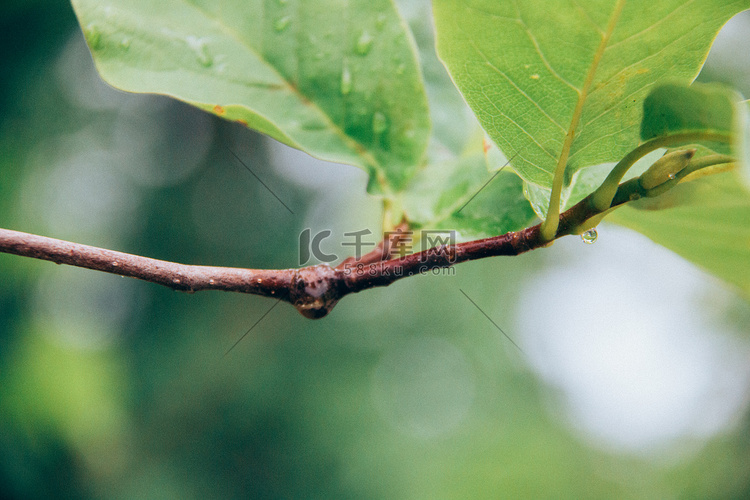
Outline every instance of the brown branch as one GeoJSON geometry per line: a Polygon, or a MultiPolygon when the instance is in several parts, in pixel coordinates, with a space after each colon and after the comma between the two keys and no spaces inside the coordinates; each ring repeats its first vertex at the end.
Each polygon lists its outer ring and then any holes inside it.
{"type": "Polygon", "coordinates": [[[163,285],[176,290],[190,292],[205,290],[222,290],[278,297],[288,301],[290,285],[296,270],[261,270],[187,265],[139,256],[6,229],[0,229],[0,252],[29,257],[131,277],[163,285]]]}
{"type": "Polygon", "coordinates": [[[341,262],[335,269],[346,269],[358,265],[363,265],[375,263],[386,260],[391,257],[393,248],[397,248],[400,241],[410,236],[408,223],[404,220],[398,225],[394,229],[386,238],[379,242],[375,249],[357,259],[356,257],[350,257],[341,262]]]}
{"type": "MultiPolygon", "coordinates": [[[[433,269],[444,268],[466,261],[501,255],[516,255],[550,244],[542,239],[539,225],[494,237],[452,245],[444,245],[396,259],[388,260],[392,249],[400,240],[408,227],[404,223],[373,251],[357,259],[347,259],[335,268],[322,264],[298,269],[264,270],[187,265],[154,259],[0,228],[0,252],[8,253],[107,272],[160,284],[179,291],[221,290],[247,293],[277,298],[292,303],[305,317],[318,318],[325,316],[343,296],[370,288],[388,285],[402,278],[427,272],[433,269]]],[[[594,208],[589,196],[560,215],[557,238],[576,232],[589,218],[602,214],[594,208]]],[[[646,195],[637,178],[620,185],[612,207],[646,195]]]]}

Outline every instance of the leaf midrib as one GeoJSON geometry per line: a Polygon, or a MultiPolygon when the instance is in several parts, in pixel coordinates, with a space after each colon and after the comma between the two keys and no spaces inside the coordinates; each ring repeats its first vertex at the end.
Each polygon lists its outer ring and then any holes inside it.
{"type": "Polygon", "coordinates": [[[606,30],[602,35],[602,39],[599,46],[594,54],[592,62],[581,89],[578,93],[578,98],[563,145],[555,172],[555,179],[561,178],[564,172],[570,152],[571,148],[576,136],[576,130],[580,121],[586,101],[600,63],[607,48],[610,39],[624,7],[626,0],[618,0],[610,17],[606,30]]]}

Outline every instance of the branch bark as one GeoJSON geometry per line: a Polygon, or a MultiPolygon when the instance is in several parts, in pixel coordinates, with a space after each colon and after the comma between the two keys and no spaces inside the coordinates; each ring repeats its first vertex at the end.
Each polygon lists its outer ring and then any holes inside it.
{"type": "MultiPolygon", "coordinates": [[[[500,255],[516,255],[551,244],[541,236],[540,224],[522,230],[475,241],[441,246],[395,259],[390,259],[390,251],[403,236],[394,233],[374,250],[358,259],[348,258],[335,268],[323,264],[297,269],[267,270],[187,265],[139,256],[6,229],[0,229],[0,252],[46,260],[135,278],[159,284],[180,291],[220,290],[246,293],[276,298],[289,302],[308,318],[320,318],[328,314],[339,300],[349,294],[380,286],[386,286],[400,279],[436,269],[449,267],[462,262],[500,255]]],[[[588,220],[604,213],[596,208],[589,196],[560,215],[556,238],[578,232],[588,220]]],[[[646,195],[637,178],[620,185],[611,206],[615,207],[646,195]]],[[[403,223],[398,227],[404,232],[408,227],[403,223]]]]}
{"type": "Polygon", "coordinates": [[[175,290],[190,292],[205,290],[221,290],[272,296],[287,300],[295,270],[263,270],[187,265],[139,256],[6,229],[0,229],[0,252],[46,260],[60,264],[64,264],[132,277],[166,286],[175,290]]]}

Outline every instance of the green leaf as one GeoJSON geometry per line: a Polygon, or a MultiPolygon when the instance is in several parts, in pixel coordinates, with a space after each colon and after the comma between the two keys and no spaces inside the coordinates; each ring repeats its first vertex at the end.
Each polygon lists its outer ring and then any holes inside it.
{"type": "Polygon", "coordinates": [[[666,84],[656,88],[646,97],[643,107],[643,119],[641,125],[641,137],[644,141],[664,135],[687,132],[717,132],[732,133],[736,126],[737,115],[736,108],[741,99],[738,93],[720,84],[694,84],[690,86],[678,84],[666,84]]]}
{"type": "Polygon", "coordinates": [[[439,60],[435,49],[434,30],[432,19],[431,2],[427,0],[396,0],[400,11],[407,21],[417,43],[433,124],[433,139],[429,149],[430,160],[442,160],[460,155],[474,135],[479,125],[473,113],[454,84],[444,65],[439,60]]]}
{"type": "MultiPolygon", "coordinates": [[[[653,89],[644,100],[641,128],[641,138],[645,141],[658,137],[673,136],[677,134],[715,134],[735,137],[733,148],[727,143],[708,139],[697,143],[692,139],[686,142],[699,151],[695,158],[715,152],[728,153],[742,150],[739,140],[744,136],[744,130],[739,130],[744,122],[745,105],[738,93],[720,84],[664,84],[653,89]]],[[[571,179],[565,184],[561,194],[561,210],[568,208],[590,193],[593,188],[599,186],[615,164],[607,163],[582,169],[573,174],[571,179]]],[[[550,190],[527,182],[525,186],[525,194],[537,214],[544,218],[550,199],[550,190]]],[[[641,158],[629,171],[625,179],[641,174],[664,154],[665,149],[658,149],[641,158]]]]}
{"type": "Polygon", "coordinates": [[[522,180],[508,168],[489,173],[482,145],[482,135],[478,134],[472,142],[474,146],[467,149],[462,156],[439,163],[432,164],[423,170],[414,178],[403,198],[403,207],[413,225],[428,230],[454,230],[458,232],[458,240],[465,241],[493,236],[522,229],[532,224],[536,217],[522,193],[522,180]]]}
{"type": "Polygon", "coordinates": [[[413,42],[405,25],[390,0],[253,1],[229,0],[113,0],[105,5],[95,0],[72,0],[100,74],[109,83],[126,91],[164,93],[247,125],[282,142],[326,160],[359,166],[371,174],[371,190],[400,190],[420,166],[430,131],[427,102],[413,42]]]}
{"type": "Polygon", "coordinates": [[[750,298],[750,193],[740,182],[736,173],[729,172],[690,182],[683,182],[666,194],[654,199],[629,204],[615,211],[605,219],[639,232],[740,289],[750,298]]]}
{"type": "Polygon", "coordinates": [[[556,0],[544,2],[515,2],[488,0],[435,0],[434,5],[439,54],[485,130],[508,156],[519,153],[511,164],[526,181],[550,190],[557,163],[563,161],[569,177],[580,168],[618,160],[638,144],[643,101],[654,83],[665,78],[688,83],[697,75],[719,28],[733,15],[750,6],[750,1],[698,0],[687,2],[680,0],[576,0],[556,0]]]}

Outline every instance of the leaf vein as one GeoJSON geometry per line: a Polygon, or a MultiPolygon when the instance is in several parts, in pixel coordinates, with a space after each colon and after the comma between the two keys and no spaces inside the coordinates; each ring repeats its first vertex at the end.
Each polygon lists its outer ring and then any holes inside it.
{"type": "Polygon", "coordinates": [[[602,37],[606,32],[592,19],[590,15],[577,0],[570,0],[576,8],[583,16],[597,31],[602,37]]]}
{"type": "MultiPolygon", "coordinates": [[[[505,79],[526,99],[535,107],[552,123],[564,132],[565,128],[551,117],[545,110],[524,91],[508,76],[491,62],[476,44],[473,39],[469,39],[471,44],[487,65],[505,79]]],[[[493,101],[490,99],[494,107],[499,110],[493,101]]]]}
{"type": "Polygon", "coordinates": [[[640,31],[629,36],[613,44],[609,48],[611,49],[616,47],[621,44],[625,43],[633,39],[658,28],[662,23],[668,22],[669,18],[675,16],[677,12],[683,9],[688,7],[696,1],[694,0],[688,0],[688,1],[680,5],[667,15],[663,17],[653,24],[640,31]]]}
{"type": "MultiPolygon", "coordinates": [[[[576,93],[580,94],[581,90],[561,76],[551,65],[544,54],[538,42],[531,31],[521,18],[520,21],[521,25],[529,38],[541,60],[544,65],[552,75],[562,83],[574,90],[576,93]]],[[[565,130],[562,126],[561,130],[565,130]]]]}

